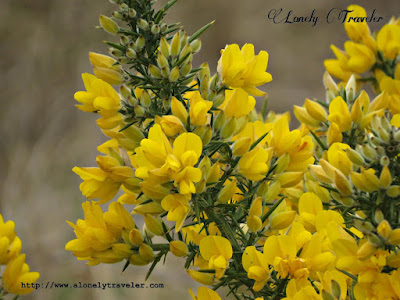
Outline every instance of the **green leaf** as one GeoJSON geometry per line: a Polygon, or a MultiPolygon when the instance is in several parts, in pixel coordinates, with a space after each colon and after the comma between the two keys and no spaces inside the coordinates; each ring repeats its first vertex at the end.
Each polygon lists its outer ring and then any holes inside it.
{"type": "Polygon", "coordinates": [[[147,280],[150,276],[158,262],[160,261],[162,257],[165,253],[166,252],[160,252],[156,257],[151,266],[149,270],[146,275],[145,280],[147,280]]]}
{"type": "Polygon", "coordinates": [[[196,39],[205,31],[215,22],[215,20],[211,22],[201,28],[196,32],[188,39],[188,43],[190,43],[196,39]]]}

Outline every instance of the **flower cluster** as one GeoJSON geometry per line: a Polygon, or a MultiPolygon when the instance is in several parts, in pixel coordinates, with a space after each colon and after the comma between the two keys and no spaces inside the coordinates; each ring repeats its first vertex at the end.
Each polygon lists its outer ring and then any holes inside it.
{"type": "Polygon", "coordinates": [[[0,298],[1,299],[9,293],[17,295],[22,295],[27,294],[33,291],[33,286],[39,277],[39,272],[30,272],[29,266],[25,262],[25,254],[21,253],[22,244],[20,239],[17,235],[15,229],[15,223],[11,221],[4,222],[2,215],[0,215],[0,264],[6,266],[2,275],[2,282],[0,298]]]}
{"type": "MultiPolygon", "coordinates": [[[[77,237],[66,244],[66,249],[90,265],[125,261],[124,270],[130,265],[149,265],[148,277],[156,265],[169,253],[184,258],[188,276],[212,289],[201,286],[196,295],[190,291],[193,300],[221,299],[216,290],[222,286],[237,299],[396,299],[400,297],[400,254],[400,212],[399,208],[400,182],[400,105],[399,20],[393,19],[373,36],[366,23],[346,22],[345,28],[351,40],[345,43],[345,52],[331,46],[338,59],[324,61],[327,71],[323,79],[327,92],[326,101],[306,99],[304,106],[294,106],[294,112],[301,125],[298,129],[289,130],[290,114],[267,113],[266,102],[261,113],[255,111],[256,97],[266,96],[259,88],[273,79],[267,71],[268,53],[262,50],[257,55],[253,45],[228,45],[222,50],[216,73],[212,74],[207,62],[196,68],[192,68],[193,57],[201,48],[199,37],[212,23],[189,35],[177,24],[168,25],[162,19],[175,0],[170,1],[157,12],[148,0],[127,1],[113,0],[118,6],[112,17],[100,16],[100,27],[119,38],[119,42],[107,42],[109,55],[89,53],[94,75],[82,74],[85,90],[75,93],[78,109],[99,114],[97,125],[110,140],[98,147],[97,167],[76,167],[72,170],[83,180],[80,187],[82,194],[93,201],[83,203],[84,218],[71,225],[77,237]],[[378,95],[371,97],[361,87],[361,83],[371,83],[378,95]],[[327,72],[344,81],[337,84],[327,72]],[[360,77],[369,70],[373,77],[360,77]],[[118,94],[113,86],[119,86],[118,94]],[[114,198],[122,190],[121,196],[114,198]]],[[[365,12],[360,6],[349,6],[349,17],[364,16],[365,12]]]]}

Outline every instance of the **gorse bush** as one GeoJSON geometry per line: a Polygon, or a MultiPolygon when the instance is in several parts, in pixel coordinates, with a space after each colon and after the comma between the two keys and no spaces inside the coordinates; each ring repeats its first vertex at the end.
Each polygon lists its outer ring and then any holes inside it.
{"type": "Polygon", "coordinates": [[[393,19],[372,35],[366,22],[355,22],[356,17],[366,16],[365,9],[350,5],[345,28],[350,40],[344,44],[344,51],[332,46],[336,59],[325,60],[326,72],[322,78],[327,92],[325,101],[306,99],[303,106],[294,106],[294,113],[301,124],[298,129],[289,130],[290,113],[278,114],[267,111],[266,99],[261,113],[255,110],[256,97],[266,96],[259,87],[271,81],[273,76],[266,72],[269,54],[265,51],[256,52],[253,45],[228,45],[222,50],[216,73],[212,74],[206,62],[196,69],[192,65],[193,56],[202,48],[199,37],[212,23],[189,35],[177,24],[167,24],[162,19],[177,0],[170,1],[158,12],[149,0],[112,0],[117,6],[111,17],[100,15],[100,27],[117,38],[107,43],[109,55],[89,53],[94,75],[82,74],[85,90],[75,93],[78,110],[99,114],[97,124],[109,140],[98,147],[97,167],[76,167],[72,170],[84,181],[79,185],[83,195],[95,201],[83,203],[84,219],[70,224],[77,236],[64,247],[89,265],[123,262],[123,270],[133,265],[149,265],[148,277],[156,266],[170,253],[183,259],[189,276],[208,287],[200,287],[193,299],[221,299],[219,294],[236,299],[400,299],[400,208],[400,65],[398,57],[400,50],[400,19],[393,19]],[[371,86],[377,95],[370,95],[361,88],[371,86]],[[137,226],[138,219],[145,222],[142,229],[137,226]],[[120,189],[124,194],[114,200],[120,189]],[[331,75],[342,82],[336,83],[331,75]],[[119,86],[119,93],[112,87],[119,86]]]}

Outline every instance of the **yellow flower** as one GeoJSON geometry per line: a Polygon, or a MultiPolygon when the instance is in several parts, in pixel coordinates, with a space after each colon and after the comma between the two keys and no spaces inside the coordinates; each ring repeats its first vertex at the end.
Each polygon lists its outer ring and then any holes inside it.
{"type": "Polygon", "coordinates": [[[346,63],[346,68],[351,71],[360,74],[365,72],[371,68],[375,62],[375,55],[370,48],[364,45],[355,43],[350,41],[346,41],[344,45],[345,50],[348,56],[346,63]]]}
{"type": "Polygon", "coordinates": [[[238,169],[239,173],[245,177],[250,180],[257,181],[262,180],[265,176],[269,168],[268,167],[267,162],[269,158],[268,153],[265,149],[261,148],[256,148],[245,154],[240,158],[238,165],[238,169]]]}
{"type": "Polygon", "coordinates": [[[254,246],[249,246],[244,250],[242,257],[242,263],[243,267],[248,274],[248,278],[255,280],[255,282],[252,289],[256,292],[262,289],[268,281],[270,277],[269,274],[269,268],[267,260],[265,255],[257,250],[254,246]]]}
{"type": "Polygon", "coordinates": [[[247,115],[252,111],[255,106],[256,102],[255,98],[251,96],[245,91],[242,89],[235,89],[231,90],[225,90],[225,101],[218,108],[223,110],[227,119],[232,118],[230,117],[239,118],[247,115]]]}
{"type": "Polygon", "coordinates": [[[161,117],[157,116],[155,118],[155,123],[160,124],[163,131],[166,135],[171,137],[183,132],[184,131],[184,127],[182,122],[176,116],[170,115],[165,115],[161,117]]]}
{"type": "Polygon", "coordinates": [[[360,17],[358,18],[366,17],[368,17],[364,8],[358,5],[349,5],[347,9],[347,10],[352,11],[351,12],[347,14],[347,18],[344,24],[345,29],[347,34],[349,38],[356,42],[362,42],[365,37],[370,35],[370,31],[368,26],[366,22],[357,22],[353,19],[350,22],[350,18],[355,18],[360,17]]]}
{"type": "Polygon", "coordinates": [[[186,217],[190,210],[189,200],[191,199],[190,194],[180,195],[182,194],[169,194],[162,200],[161,205],[167,212],[168,210],[167,221],[176,221],[175,228],[175,232],[180,231],[186,218],[186,217]]]}
{"type": "Polygon", "coordinates": [[[308,231],[312,232],[316,232],[315,224],[315,220],[318,213],[323,210],[322,203],[320,199],[313,193],[306,192],[302,195],[299,201],[299,217],[298,222],[300,222],[308,231]]]}
{"type": "Polygon", "coordinates": [[[86,202],[81,205],[84,211],[85,219],[83,220],[79,219],[76,224],[67,222],[74,230],[77,238],[68,242],[64,248],[68,251],[72,251],[74,255],[83,260],[89,260],[88,264],[93,265],[97,264],[101,262],[106,263],[113,263],[121,261],[123,258],[127,258],[132,254],[129,247],[121,252],[121,247],[115,246],[122,237],[123,230],[129,235],[130,230],[134,228],[134,222],[130,215],[120,203],[116,202],[110,205],[109,212],[103,213],[101,207],[94,202],[86,202]]]}
{"type": "Polygon", "coordinates": [[[121,123],[124,117],[119,112],[121,106],[121,102],[118,93],[113,89],[111,85],[101,79],[99,79],[95,76],[87,73],[83,73],[82,76],[86,90],[77,92],[74,96],[75,100],[82,104],[75,106],[82,111],[91,112],[98,112],[102,117],[97,122],[100,128],[105,129],[112,129],[121,123]]]}
{"type": "Polygon", "coordinates": [[[93,66],[93,71],[96,77],[103,80],[112,85],[120,85],[123,81],[123,77],[121,73],[122,69],[121,65],[117,64],[116,60],[108,56],[92,52],[90,52],[89,57],[90,61],[93,66]]]}
{"type": "MultiPolygon", "coordinates": [[[[235,142],[238,142],[233,145],[233,152],[239,150],[239,153],[235,154],[236,155],[241,156],[247,152],[252,144],[262,136],[273,128],[273,123],[263,123],[260,121],[256,121],[254,122],[248,122],[242,130],[237,134],[230,139],[235,142]],[[243,150],[248,149],[245,151],[243,150]]],[[[263,148],[268,139],[268,136],[265,136],[254,148],[263,148]]]]}
{"type": "Polygon", "coordinates": [[[106,31],[109,33],[114,35],[118,33],[119,29],[119,27],[115,21],[114,21],[110,18],[103,15],[100,15],[99,19],[101,27],[106,31]]]}
{"type": "Polygon", "coordinates": [[[284,235],[277,236],[270,236],[266,241],[264,245],[264,254],[266,258],[267,263],[273,266],[278,273],[281,278],[286,278],[289,274],[291,278],[307,278],[309,272],[303,259],[298,258],[296,254],[298,250],[296,246],[296,242],[295,238],[290,236],[284,235]]]}
{"type": "Polygon", "coordinates": [[[189,288],[189,292],[193,300],[221,300],[221,298],[216,292],[212,290],[207,288],[207,287],[202,286],[198,288],[198,295],[197,298],[189,288]]]}
{"type": "Polygon", "coordinates": [[[37,281],[40,276],[38,272],[30,272],[29,266],[25,262],[25,254],[21,254],[9,262],[6,267],[2,276],[2,282],[5,289],[10,293],[18,295],[22,295],[27,294],[33,291],[33,287],[27,288],[22,287],[23,284],[28,284],[31,286],[37,281]]]}
{"type": "Polygon", "coordinates": [[[377,45],[379,50],[383,52],[384,56],[389,59],[395,59],[400,52],[400,26],[393,24],[385,24],[380,30],[377,35],[377,45]]]}
{"type": "Polygon", "coordinates": [[[108,202],[117,194],[121,185],[128,179],[134,177],[134,172],[132,168],[124,165],[124,163],[120,155],[114,150],[110,150],[109,155],[105,156],[98,156],[96,160],[99,168],[89,167],[74,167],[73,172],[80,176],[83,181],[80,186],[80,189],[83,195],[90,199],[94,199],[99,198],[98,203],[101,204],[108,202]]]}
{"type": "Polygon", "coordinates": [[[225,270],[228,266],[229,262],[228,262],[231,257],[233,253],[231,244],[226,238],[218,236],[207,236],[201,239],[199,247],[201,255],[209,264],[209,269],[215,269],[216,272],[215,277],[219,279],[224,275],[225,270]]]}
{"type": "Polygon", "coordinates": [[[312,286],[309,280],[305,279],[306,278],[302,278],[300,279],[291,279],[288,284],[286,288],[286,293],[287,297],[282,299],[285,300],[321,300],[321,297],[315,290],[312,286]]]}
{"type": "Polygon", "coordinates": [[[314,162],[313,153],[313,148],[314,148],[311,137],[303,135],[302,131],[296,129],[291,131],[289,129],[289,120],[287,116],[282,116],[273,124],[274,126],[272,132],[267,136],[270,140],[269,145],[274,149],[276,157],[279,157],[288,153],[290,157],[290,161],[285,171],[304,171],[308,166],[314,162]]]}
{"type": "Polygon", "coordinates": [[[341,96],[339,96],[334,99],[331,102],[329,106],[329,113],[328,120],[331,122],[335,122],[339,127],[341,131],[341,132],[345,132],[351,128],[351,121],[349,109],[346,103],[341,96]]]}
{"type": "Polygon", "coordinates": [[[156,124],[150,129],[148,138],[143,140],[140,147],[136,149],[136,153],[133,159],[134,163],[137,167],[135,174],[136,176],[145,180],[141,186],[147,181],[149,186],[166,183],[173,180],[176,187],[178,187],[181,194],[195,193],[195,189],[194,182],[200,182],[202,174],[200,169],[193,167],[197,162],[202,152],[202,141],[195,133],[184,133],[178,136],[175,140],[172,147],[166,136],[162,131],[160,125],[156,124]]]}
{"type": "Polygon", "coordinates": [[[22,245],[21,244],[21,240],[16,236],[15,227],[15,223],[10,220],[4,223],[3,218],[0,213],[0,264],[7,264],[10,260],[14,258],[20,254],[22,245]]]}
{"type": "Polygon", "coordinates": [[[212,101],[204,100],[201,96],[198,90],[193,92],[189,92],[185,94],[185,97],[188,97],[190,106],[189,117],[190,115],[190,122],[191,124],[201,126],[209,124],[210,119],[211,115],[208,112],[214,103],[212,101]]]}
{"type": "Polygon", "coordinates": [[[269,73],[265,72],[268,62],[268,53],[265,51],[261,51],[256,57],[254,50],[254,46],[250,44],[245,44],[241,50],[237,44],[227,45],[222,51],[222,55],[218,63],[218,71],[224,83],[230,87],[238,88],[242,88],[254,96],[263,96],[265,93],[255,88],[273,80],[272,77],[269,73]]]}
{"type": "Polygon", "coordinates": [[[188,253],[188,248],[186,244],[184,242],[180,241],[171,241],[170,244],[170,250],[175,256],[179,257],[183,257],[187,255],[188,253]]]}
{"type": "Polygon", "coordinates": [[[257,197],[252,203],[250,207],[249,213],[246,222],[247,220],[247,225],[252,232],[256,232],[260,230],[262,226],[262,221],[260,217],[261,217],[262,213],[262,199],[261,197],[257,197]]]}

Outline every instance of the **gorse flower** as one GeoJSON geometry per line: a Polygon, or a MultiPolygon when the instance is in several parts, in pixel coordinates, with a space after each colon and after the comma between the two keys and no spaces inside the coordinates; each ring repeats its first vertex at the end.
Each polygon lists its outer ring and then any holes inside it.
{"type": "MultiPolygon", "coordinates": [[[[306,99],[302,106],[294,106],[294,114],[301,124],[298,128],[290,129],[290,113],[276,114],[267,110],[266,101],[261,114],[255,110],[257,98],[266,94],[258,88],[273,79],[267,71],[268,53],[261,50],[257,55],[253,45],[230,44],[223,49],[214,75],[206,62],[198,68],[192,68],[193,57],[201,48],[199,37],[212,23],[206,25],[190,36],[177,24],[169,25],[162,19],[176,1],[170,1],[157,12],[147,0],[130,1],[112,0],[119,5],[112,18],[100,16],[100,26],[107,32],[120,38],[118,42],[107,42],[111,56],[90,52],[94,75],[82,74],[86,90],[75,94],[79,110],[100,114],[97,124],[109,140],[98,147],[97,168],[76,167],[72,170],[82,178],[81,191],[86,198],[97,200],[83,203],[84,218],[70,224],[77,237],[65,245],[79,260],[86,260],[89,265],[125,261],[124,271],[129,265],[150,265],[147,277],[169,252],[185,260],[185,268],[192,279],[204,285],[198,289],[197,296],[190,290],[193,299],[204,300],[221,299],[216,290],[223,288],[236,299],[399,299],[400,233],[398,200],[400,196],[400,108],[399,19],[393,19],[373,34],[365,21],[368,13],[359,5],[350,5],[343,25],[350,40],[344,43],[343,50],[331,45],[336,58],[326,60],[323,81],[326,91],[326,101],[306,99]],[[145,220],[142,229],[134,221],[138,214],[145,220]],[[364,89],[363,84],[370,84],[375,95],[364,89]],[[106,202],[110,204],[104,211],[100,206],[106,202]],[[113,200],[120,190],[124,192],[118,199],[113,200]],[[111,86],[120,85],[118,94],[111,86]],[[337,84],[331,75],[342,81],[337,84]]],[[[20,260],[20,242],[13,232],[12,222],[0,225],[2,261],[20,260]]],[[[4,278],[14,280],[27,272],[23,267],[4,278]]]]}
{"type": "Polygon", "coordinates": [[[257,87],[271,81],[272,77],[269,73],[265,72],[268,64],[268,54],[266,51],[262,51],[257,55],[255,55],[254,45],[246,44],[240,49],[238,45],[233,44],[231,45],[227,45],[225,49],[221,51],[222,53],[221,58],[218,63],[218,71],[224,83],[228,86],[235,88],[241,88],[255,96],[262,96],[264,93],[257,89],[257,87]]]}
{"type": "Polygon", "coordinates": [[[38,272],[30,272],[30,268],[25,262],[25,254],[21,254],[21,250],[22,246],[21,241],[16,234],[15,227],[15,223],[11,221],[4,222],[2,215],[0,213],[0,264],[5,266],[2,278],[1,292],[0,297],[2,297],[9,293],[17,295],[24,295],[30,293],[34,290],[34,286],[33,286],[40,276],[38,272]]]}

